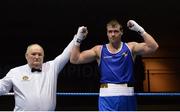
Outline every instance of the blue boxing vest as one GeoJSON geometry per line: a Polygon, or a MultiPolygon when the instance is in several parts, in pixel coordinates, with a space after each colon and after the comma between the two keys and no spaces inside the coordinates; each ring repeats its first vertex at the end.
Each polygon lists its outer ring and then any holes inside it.
{"type": "Polygon", "coordinates": [[[134,64],[132,54],[130,50],[127,46],[126,43],[121,42],[121,47],[120,51],[114,54],[110,53],[107,48],[107,45],[103,45],[101,53],[101,56],[99,66],[100,73],[101,77],[100,79],[100,83],[133,83],[135,79],[134,80],[133,70],[134,64]]]}

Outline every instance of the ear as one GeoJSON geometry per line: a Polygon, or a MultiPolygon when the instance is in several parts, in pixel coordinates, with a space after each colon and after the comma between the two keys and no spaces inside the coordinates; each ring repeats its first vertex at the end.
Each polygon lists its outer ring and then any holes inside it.
{"type": "Polygon", "coordinates": [[[121,33],[123,34],[123,28],[120,28],[121,33]]]}
{"type": "Polygon", "coordinates": [[[26,61],[28,58],[28,54],[26,52],[25,55],[26,61]]]}
{"type": "Polygon", "coordinates": [[[120,30],[121,36],[123,35],[123,30],[120,30]]]}

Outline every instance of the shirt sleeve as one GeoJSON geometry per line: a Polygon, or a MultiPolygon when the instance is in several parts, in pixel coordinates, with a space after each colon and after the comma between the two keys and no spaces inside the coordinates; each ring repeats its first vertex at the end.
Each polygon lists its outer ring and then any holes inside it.
{"type": "Polygon", "coordinates": [[[5,77],[1,79],[0,80],[0,95],[3,95],[7,93],[11,90],[12,86],[12,74],[11,76],[12,72],[10,70],[5,77]]]}
{"type": "Polygon", "coordinates": [[[71,51],[73,47],[74,43],[74,38],[63,51],[62,53],[53,60],[54,64],[55,70],[57,73],[58,74],[64,67],[68,62],[70,58],[71,51]]]}

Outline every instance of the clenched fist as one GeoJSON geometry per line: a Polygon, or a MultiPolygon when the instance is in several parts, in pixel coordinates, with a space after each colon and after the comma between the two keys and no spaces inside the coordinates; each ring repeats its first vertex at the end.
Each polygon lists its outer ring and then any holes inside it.
{"type": "Polygon", "coordinates": [[[131,30],[138,32],[140,35],[143,35],[145,31],[144,29],[133,20],[129,20],[127,23],[127,27],[131,30]]]}
{"type": "Polygon", "coordinates": [[[82,40],[84,40],[86,37],[88,33],[87,27],[82,26],[80,27],[79,27],[76,35],[74,36],[76,36],[75,39],[76,37],[75,45],[79,46],[81,44],[82,40]]]}

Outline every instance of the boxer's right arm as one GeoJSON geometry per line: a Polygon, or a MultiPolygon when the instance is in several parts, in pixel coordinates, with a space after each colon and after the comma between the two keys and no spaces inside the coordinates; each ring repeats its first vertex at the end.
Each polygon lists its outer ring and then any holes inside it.
{"type": "Polygon", "coordinates": [[[94,47],[88,50],[86,50],[82,52],[80,52],[80,45],[82,41],[82,40],[86,38],[88,32],[86,27],[82,26],[83,27],[79,27],[77,34],[74,36],[76,36],[75,39],[76,37],[75,43],[72,49],[70,60],[71,63],[76,64],[81,64],[90,62],[95,60],[96,58],[96,47],[94,47]]]}

